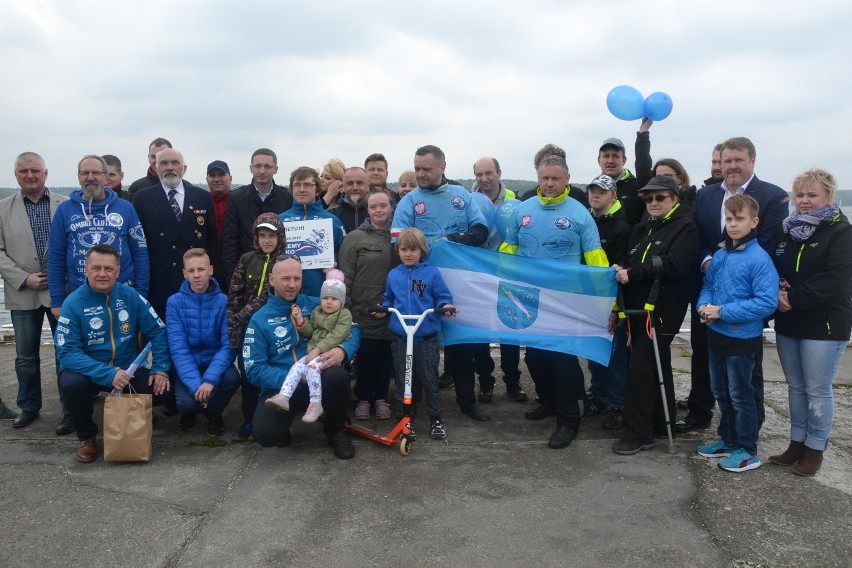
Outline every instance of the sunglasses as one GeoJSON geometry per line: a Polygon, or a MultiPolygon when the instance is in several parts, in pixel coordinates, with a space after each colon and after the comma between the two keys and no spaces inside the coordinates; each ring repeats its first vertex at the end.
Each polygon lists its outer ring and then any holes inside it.
{"type": "Polygon", "coordinates": [[[283,261],[289,259],[295,260],[301,264],[301,258],[295,254],[287,253],[283,254],[276,257],[276,261],[283,261]]]}
{"type": "Polygon", "coordinates": [[[663,202],[671,196],[668,194],[657,194],[655,195],[649,195],[644,197],[643,199],[646,204],[649,204],[655,201],[659,203],[663,202]]]}

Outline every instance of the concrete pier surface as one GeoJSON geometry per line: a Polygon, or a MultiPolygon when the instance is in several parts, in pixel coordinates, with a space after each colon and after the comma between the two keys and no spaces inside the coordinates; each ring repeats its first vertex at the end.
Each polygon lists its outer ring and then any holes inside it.
{"type": "MultiPolygon", "coordinates": [[[[834,431],[822,470],[813,479],[794,476],[792,470],[767,463],[768,456],[786,448],[789,432],[787,390],[774,345],[765,345],[766,417],[759,444],[764,466],[741,474],[726,473],[695,453],[695,446],[715,438],[715,425],[707,431],[676,437],[677,453],[669,455],[665,439],[653,450],[621,457],[609,450],[620,432],[601,429],[603,415],[585,418],[578,438],[567,448],[553,451],[546,446],[554,421],[526,422],[522,413],[533,405],[534,388],[524,367],[523,385],[531,397],[527,404],[509,401],[499,377],[493,402],[483,406],[492,420],[476,423],[458,411],[452,388],[441,392],[448,439],[431,441],[424,411],[413,420],[418,439],[406,458],[395,449],[353,436],[357,457],[343,462],[334,458],[318,425],[294,421],[292,446],[264,449],[252,443],[231,443],[229,434],[240,422],[239,393],[225,412],[228,435],[209,438],[203,417],[192,432],[180,432],[177,417],[165,417],[155,408],[154,455],[150,463],[76,463],[76,436],[56,437],[53,430],[62,415],[52,372],[53,346],[42,347],[44,404],[39,421],[19,431],[0,421],[0,567],[121,566],[480,567],[524,566],[641,567],[849,567],[852,556],[852,349],[843,359],[835,385],[834,431]]],[[[0,397],[15,409],[14,345],[0,345],[0,397]]],[[[677,343],[672,347],[678,397],[685,397],[689,388],[689,344],[677,343]]],[[[372,420],[366,424],[385,432],[391,424],[372,420]]],[[[102,396],[95,406],[96,422],[102,419],[102,396]]]]}

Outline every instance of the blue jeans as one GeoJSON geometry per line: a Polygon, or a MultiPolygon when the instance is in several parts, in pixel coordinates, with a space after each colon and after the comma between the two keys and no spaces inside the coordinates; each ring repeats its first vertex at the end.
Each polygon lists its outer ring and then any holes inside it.
{"type": "Polygon", "coordinates": [[[590,395],[605,402],[610,410],[614,407],[624,408],[627,375],[629,363],[629,348],[627,344],[626,326],[620,325],[615,329],[609,366],[607,367],[590,360],[588,365],[591,377],[590,382],[590,395]]]}
{"type": "Polygon", "coordinates": [[[813,340],[793,338],[776,333],[777,347],[780,361],[788,386],[791,428],[791,441],[803,442],[809,448],[820,451],[825,451],[829,439],[833,416],[833,399],[832,382],[846,347],[846,341],[813,340]]]}
{"type": "MultiPolygon", "coordinates": [[[[31,310],[11,310],[11,316],[16,342],[16,350],[15,369],[19,385],[16,403],[21,411],[38,412],[42,406],[42,394],[40,364],[40,347],[43,322],[46,314],[52,333],[55,333],[56,321],[49,308],[41,307],[31,310]]],[[[57,389],[58,387],[58,361],[54,360],[57,374],[57,389]]],[[[60,402],[62,402],[62,396],[60,391],[60,402]]]]}
{"type": "Polygon", "coordinates": [[[717,432],[722,440],[728,447],[741,448],[752,454],[756,454],[759,429],[754,387],[752,383],[752,374],[755,363],[755,354],[723,356],[709,350],[709,363],[711,390],[719,406],[721,416],[717,432]]]}
{"type": "MultiPolygon", "coordinates": [[[[240,385],[240,373],[232,364],[223,374],[218,385],[213,391],[207,403],[206,412],[212,415],[218,415],[223,412],[236,392],[240,385]]],[[[175,373],[174,387],[177,407],[182,414],[191,414],[202,410],[202,406],[195,400],[194,396],[175,373]]]]}

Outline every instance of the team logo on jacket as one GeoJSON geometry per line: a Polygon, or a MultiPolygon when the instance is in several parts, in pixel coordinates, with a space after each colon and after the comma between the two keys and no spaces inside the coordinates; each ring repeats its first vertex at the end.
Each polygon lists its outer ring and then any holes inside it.
{"type": "Polygon", "coordinates": [[[103,325],[103,321],[100,317],[95,317],[90,319],[89,324],[92,329],[96,330],[100,329],[103,325]]]}
{"type": "Polygon", "coordinates": [[[123,217],[118,213],[109,213],[106,217],[106,221],[110,226],[115,227],[121,227],[124,221],[123,217]]]}
{"type": "Polygon", "coordinates": [[[498,287],[497,310],[501,322],[509,328],[518,330],[530,327],[537,319],[539,306],[540,290],[536,288],[516,285],[505,281],[500,281],[498,287]]]}
{"type": "Polygon", "coordinates": [[[79,243],[88,249],[97,245],[112,245],[116,236],[113,232],[105,232],[98,229],[80,232],[77,236],[79,243]]]}
{"type": "Polygon", "coordinates": [[[131,328],[130,323],[125,321],[126,322],[121,323],[120,326],[120,331],[125,334],[129,333],[131,328]]]}
{"type": "Polygon", "coordinates": [[[454,209],[458,210],[462,210],[465,208],[465,204],[464,199],[460,196],[456,195],[451,198],[451,205],[454,209]]]}
{"type": "Polygon", "coordinates": [[[283,338],[287,335],[287,331],[286,327],[282,326],[279,326],[274,329],[274,335],[279,338],[283,338]]]}
{"type": "Polygon", "coordinates": [[[542,243],[546,255],[551,258],[557,259],[562,258],[568,255],[572,248],[571,241],[567,236],[561,235],[553,235],[542,243]]]}
{"type": "Polygon", "coordinates": [[[419,202],[414,205],[414,211],[415,215],[423,215],[427,213],[426,205],[425,202],[419,202]]]}
{"type": "Polygon", "coordinates": [[[120,322],[125,322],[129,320],[129,314],[127,310],[121,309],[118,314],[118,318],[120,322]]]}
{"type": "Polygon", "coordinates": [[[56,335],[56,344],[60,346],[63,346],[65,342],[64,334],[60,333],[56,335]]]}
{"type": "Polygon", "coordinates": [[[526,227],[530,225],[531,221],[531,215],[523,215],[521,219],[521,226],[526,227]]]}
{"type": "Polygon", "coordinates": [[[567,217],[563,216],[556,217],[555,224],[556,229],[565,230],[570,229],[572,225],[572,221],[567,217]]]}

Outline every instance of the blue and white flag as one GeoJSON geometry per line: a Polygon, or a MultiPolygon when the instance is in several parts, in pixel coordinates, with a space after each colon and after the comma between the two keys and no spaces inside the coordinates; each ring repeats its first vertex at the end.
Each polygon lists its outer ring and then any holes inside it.
{"type": "Polygon", "coordinates": [[[606,329],[617,292],[617,286],[612,268],[594,267],[500,253],[438,240],[432,245],[428,261],[439,269],[453,296],[453,304],[460,310],[456,318],[441,318],[444,345],[464,343],[494,343],[520,345],[573,354],[608,366],[613,336],[606,329]]]}

